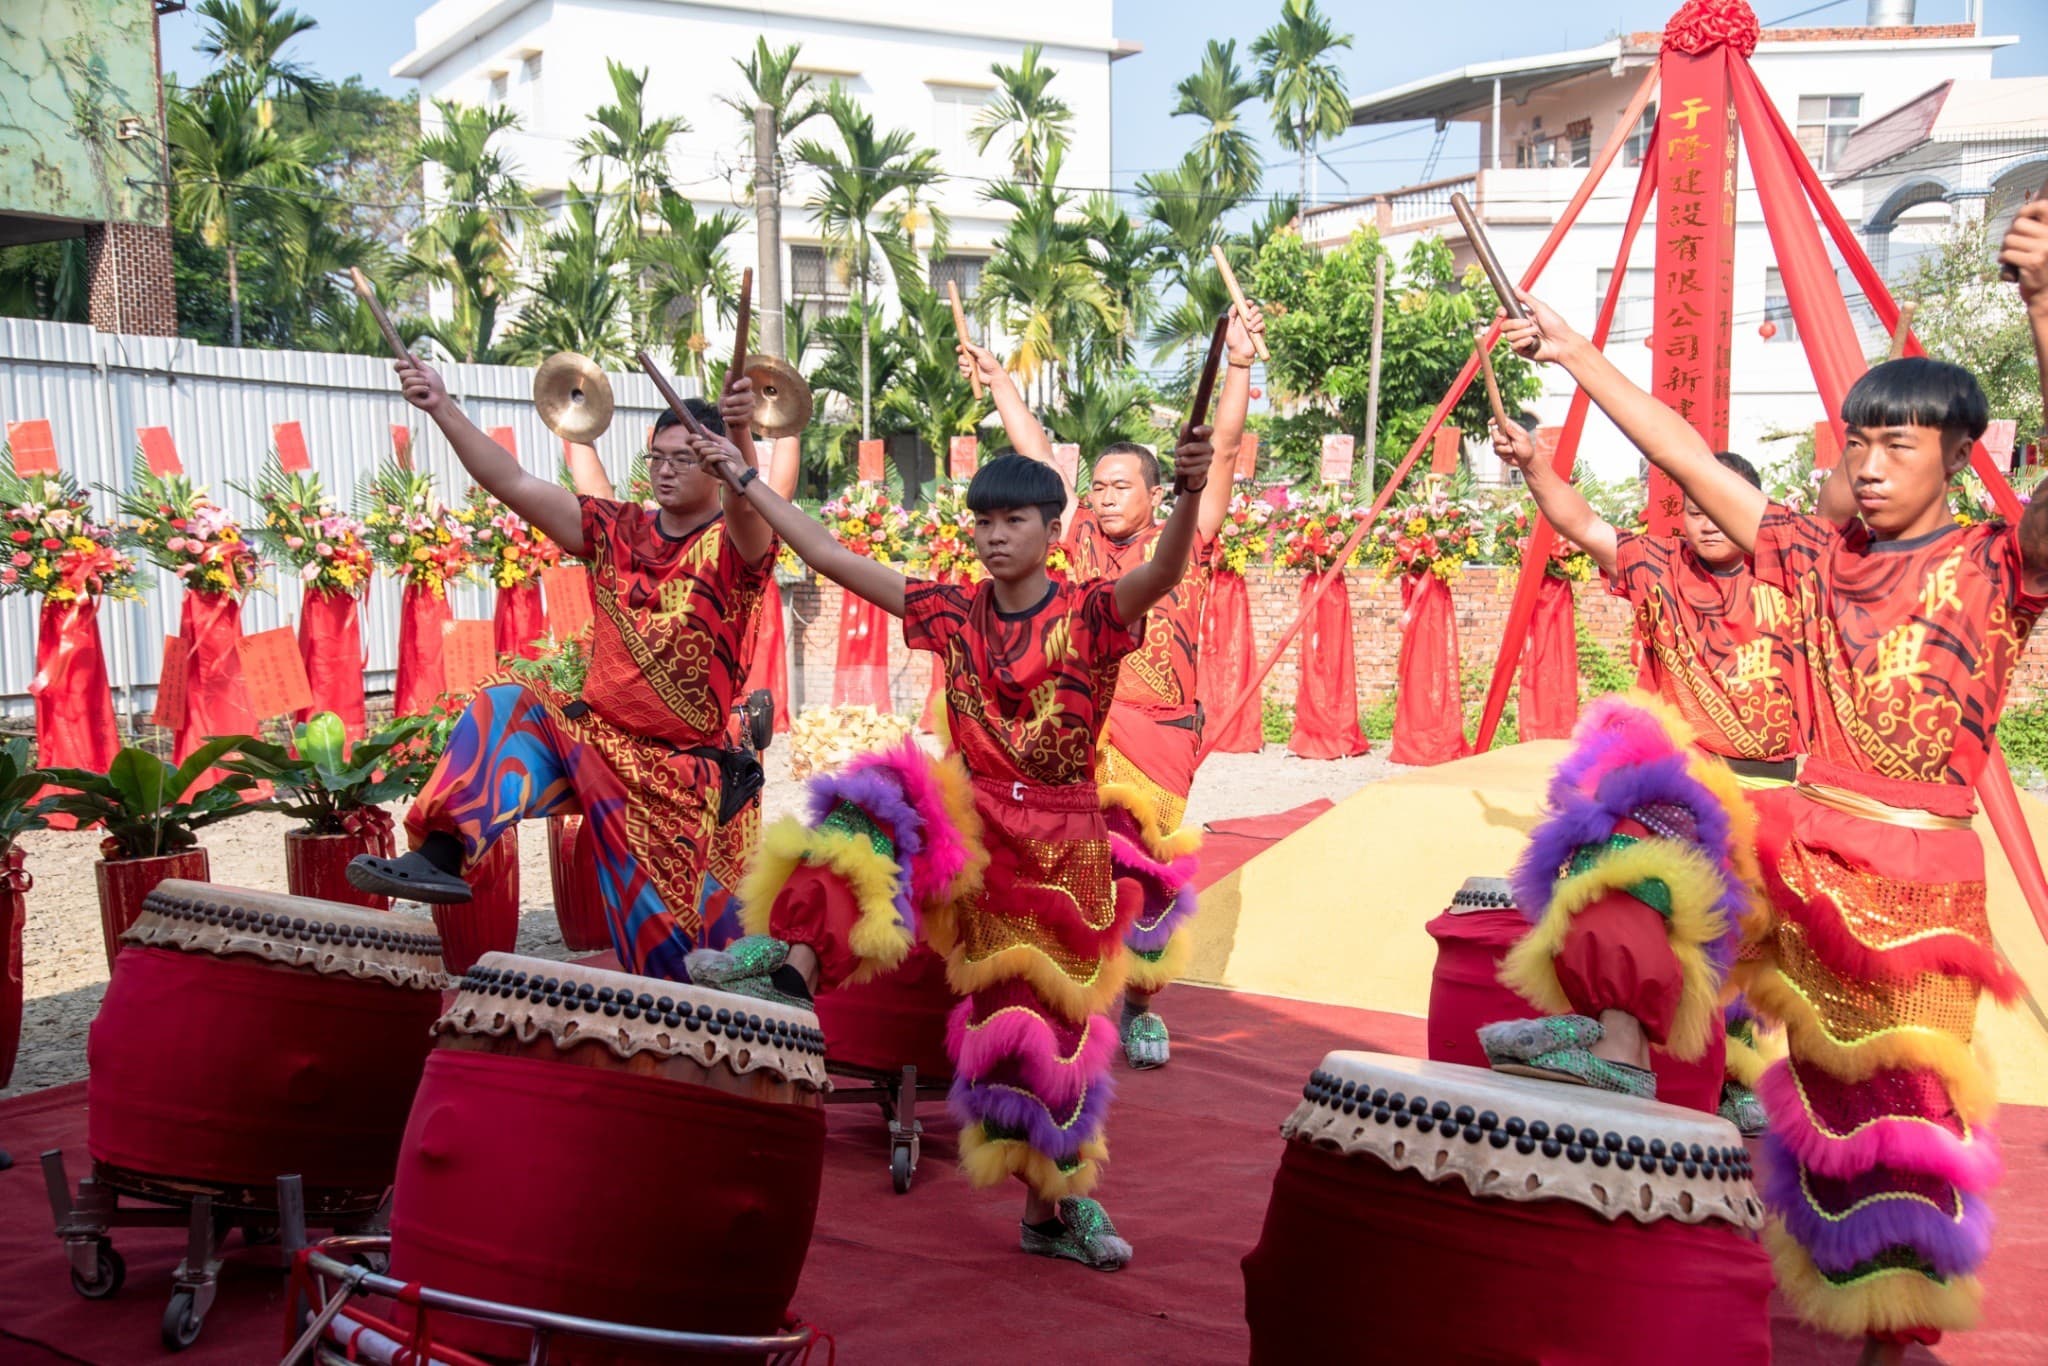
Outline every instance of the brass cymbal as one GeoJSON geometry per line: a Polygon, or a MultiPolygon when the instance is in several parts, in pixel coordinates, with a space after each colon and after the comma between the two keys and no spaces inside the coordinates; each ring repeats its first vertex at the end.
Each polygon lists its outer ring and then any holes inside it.
{"type": "Polygon", "coordinates": [[[809,386],[795,366],[785,359],[761,354],[750,354],[744,363],[743,372],[752,383],[754,398],[753,432],[770,439],[796,435],[809,423],[813,414],[814,400],[809,386]]]}
{"type": "Polygon", "coordinates": [[[591,444],[611,425],[615,403],[608,378],[593,360],[580,354],[566,351],[548,356],[535,371],[533,392],[535,406],[544,424],[567,442],[591,444]]]}

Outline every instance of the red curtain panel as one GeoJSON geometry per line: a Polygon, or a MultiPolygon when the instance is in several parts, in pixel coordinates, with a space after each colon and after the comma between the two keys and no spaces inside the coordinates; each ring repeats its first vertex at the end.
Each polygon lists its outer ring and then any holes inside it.
{"type": "Polygon", "coordinates": [[[1522,661],[1518,699],[1518,732],[1520,741],[1569,738],[1577,716],[1579,681],[1575,624],[1575,601],[1571,581],[1547,574],[1539,586],[1522,661]]]}
{"type": "Polygon", "coordinates": [[[833,705],[870,705],[883,712],[891,709],[888,676],[888,642],[894,621],[882,609],[850,592],[841,593],[841,618],[836,652],[833,705]]]}
{"type": "Polygon", "coordinates": [[[393,711],[399,716],[426,715],[446,689],[444,661],[444,628],[452,619],[452,610],[445,597],[414,583],[408,583],[403,592],[400,611],[399,652],[393,711]]]}
{"type": "Polygon", "coordinates": [[[790,729],[788,652],[784,623],[783,600],[779,585],[771,576],[763,595],[752,640],[743,696],[765,689],[773,696],[773,733],[785,733],[790,729]]]}
{"type": "Polygon", "coordinates": [[[255,733],[260,725],[244,685],[240,654],[242,637],[240,600],[231,594],[187,592],[182,603],[181,635],[187,645],[186,718],[176,735],[175,756],[179,762],[214,736],[255,733]]]}
{"type": "Polygon", "coordinates": [[[540,586],[536,580],[497,591],[494,609],[494,650],[500,658],[513,657],[531,660],[539,657],[537,641],[547,633],[540,586]]]}
{"type": "MultiPolygon", "coordinates": [[[[1293,731],[1288,742],[1289,751],[1303,758],[1332,759],[1363,755],[1371,748],[1359,724],[1355,675],[1354,642],[1348,587],[1337,570],[1338,581],[1309,605],[1310,618],[1304,634],[1293,731]]],[[[1321,576],[1309,574],[1301,584],[1302,599],[1307,604],[1321,576]]]]}
{"type": "Polygon", "coordinates": [[[1389,760],[1404,765],[1433,765],[1461,758],[1468,752],[1463,727],[1456,625],[1448,586],[1434,574],[1409,575],[1402,579],[1403,627],[1397,669],[1398,691],[1389,760]]]}
{"type": "Polygon", "coordinates": [[[38,764],[106,772],[119,748],[111,691],[97,623],[97,601],[89,596],[62,602],[46,596],[39,617],[36,670],[29,689],[33,700],[38,764]]]}
{"type": "Polygon", "coordinates": [[[1263,746],[1262,706],[1255,700],[1247,704],[1233,717],[1223,715],[1251,683],[1255,664],[1252,622],[1247,581],[1242,575],[1219,569],[1212,579],[1208,608],[1203,620],[1197,690],[1206,714],[1204,748],[1206,752],[1257,753],[1263,746]]]}
{"type": "Polygon", "coordinates": [[[333,712],[341,718],[352,740],[365,733],[364,662],[358,599],[349,593],[331,590],[307,593],[302,609],[298,640],[312,694],[312,705],[298,714],[301,721],[323,712],[333,712]]]}

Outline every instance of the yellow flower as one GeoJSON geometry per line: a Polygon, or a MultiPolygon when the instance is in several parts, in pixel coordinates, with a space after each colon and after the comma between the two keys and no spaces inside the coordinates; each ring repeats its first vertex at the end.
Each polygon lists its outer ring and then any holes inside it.
{"type": "Polygon", "coordinates": [[[217,569],[207,570],[206,577],[208,581],[224,588],[230,586],[230,578],[224,571],[217,569]]]}
{"type": "Polygon", "coordinates": [[[53,571],[47,561],[39,561],[34,564],[32,571],[33,575],[39,578],[48,578],[53,571]]]}
{"type": "Polygon", "coordinates": [[[94,542],[89,538],[81,536],[70,537],[68,543],[72,549],[82,552],[91,551],[94,547],[94,542]]]}
{"type": "Polygon", "coordinates": [[[420,546],[413,551],[411,558],[416,561],[424,562],[430,559],[431,553],[429,549],[424,546],[420,546]]]}

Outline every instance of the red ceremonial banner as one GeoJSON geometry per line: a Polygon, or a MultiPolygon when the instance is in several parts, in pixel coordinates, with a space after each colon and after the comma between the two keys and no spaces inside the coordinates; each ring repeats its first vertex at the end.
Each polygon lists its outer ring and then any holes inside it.
{"type": "Polygon", "coordinates": [[[157,426],[138,429],[138,437],[147,467],[151,473],[161,476],[182,475],[184,470],[169,428],[157,426]]]}
{"type": "Polygon", "coordinates": [[[1340,571],[1330,571],[1337,581],[1330,589],[1314,597],[1318,580],[1330,576],[1310,574],[1301,581],[1301,596],[1311,615],[1303,638],[1293,731],[1287,744],[1291,753],[1309,759],[1337,759],[1369,753],[1370,745],[1359,724],[1355,671],[1355,649],[1348,588],[1340,571]]]}
{"type": "Polygon", "coordinates": [[[1455,426],[1444,424],[1435,435],[1431,458],[1431,473],[1435,475],[1448,475],[1455,472],[1458,467],[1462,451],[1462,432],[1455,426]]]}
{"type": "Polygon", "coordinates": [[[175,732],[185,724],[188,671],[188,646],[182,636],[168,636],[164,641],[155,708],[151,717],[153,725],[175,732]]]}
{"type": "Polygon", "coordinates": [[[1349,433],[1330,433],[1323,436],[1321,446],[1321,477],[1324,482],[1346,482],[1352,477],[1356,439],[1349,433]]]}
{"type": "Polygon", "coordinates": [[[950,477],[956,479],[970,479],[978,467],[978,437],[971,435],[957,435],[949,438],[948,471],[950,477]]]}
{"type": "Polygon", "coordinates": [[[857,442],[857,470],[859,480],[863,482],[878,481],[884,477],[884,442],[879,439],[867,439],[857,442]]]}
{"type": "Polygon", "coordinates": [[[474,692],[478,684],[498,669],[494,622],[484,620],[451,620],[443,623],[444,639],[443,664],[447,692],[464,697],[474,692]]]}
{"type": "Polygon", "coordinates": [[[273,425],[273,442],[282,470],[288,473],[311,471],[312,465],[300,422],[294,420],[273,425]]]}
{"type": "Polygon", "coordinates": [[[516,457],[518,453],[515,427],[507,426],[497,426],[489,430],[489,437],[504,450],[516,457]]]}
{"type": "Polygon", "coordinates": [[[563,564],[543,570],[541,576],[547,622],[552,633],[558,639],[566,640],[581,633],[594,617],[594,604],[588,571],[580,564],[563,564]]]}
{"type": "Polygon", "coordinates": [[[538,642],[546,633],[540,582],[529,582],[497,591],[493,614],[494,648],[499,655],[531,660],[539,657],[538,642]]]}
{"type": "Polygon", "coordinates": [[[767,690],[773,698],[773,733],[786,733],[790,728],[788,666],[783,600],[779,584],[771,574],[765,588],[752,634],[742,696],[748,696],[758,690],[767,690]]]}
{"type": "Polygon", "coordinates": [[[2010,470],[2013,465],[2012,458],[2017,436],[2017,422],[2013,419],[1993,419],[1988,424],[1981,441],[1993,463],[2001,470],[2010,470]]]}
{"type": "Polygon", "coordinates": [[[1397,694],[1389,761],[1402,764],[1433,765],[1461,758],[1468,752],[1463,726],[1456,627],[1449,587],[1434,574],[1407,575],[1401,580],[1404,612],[1397,668],[1397,694]]]}
{"type": "Polygon", "coordinates": [[[869,705],[884,713],[892,709],[888,680],[888,642],[893,621],[887,612],[850,591],[841,594],[840,626],[836,648],[833,705],[869,705]]]}
{"type": "Polygon", "coordinates": [[[1831,421],[1824,420],[1814,424],[1813,432],[1814,444],[1814,469],[1825,471],[1834,469],[1840,460],[1840,446],[1836,437],[1834,425],[1831,421]]]}
{"type": "Polygon", "coordinates": [[[51,424],[47,419],[33,419],[8,423],[7,434],[15,473],[22,476],[59,473],[60,467],[51,424]]]}
{"type": "MultiPolygon", "coordinates": [[[[1728,448],[1737,122],[1728,75],[1726,48],[1717,47],[1695,56],[1667,48],[1661,55],[1662,90],[1652,154],[1657,164],[1652,393],[1693,425],[1714,451],[1728,448]]],[[[1683,505],[1676,483],[1653,466],[1649,489],[1649,531],[1656,536],[1674,534],[1683,505]]]]}
{"type": "Polygon", "coordinates": [[[35,711],[37,758],[39,765],[107,771],[120,747],[107,671],[97,624],[97,599],[89,596],[65,601],[44,597],[37,633],[36,670],[29,687],[35,711]]]}
{"type": "Polygon", "coordinates": [[[241,665],[245,688],[253,711],[260,719],[297,714],[312,706],[313,694],[295,634],[288,628],[278,628],[243,637],[240,645],[241,665]]]}
{"type": "Polygon", "coordinates": [[[1254,477],[1260,441],[1259,434],[1255,431],[1248,430],[1243,433],[1237,452],[1233,475],[1235,480],[1249,480],[1254,477]]]}
{"type": "Polygon", "coordinates": [[[400,424],[390,424],[390,433],[394,457],[399,467],[407,469],[411,469],[413,436],[410,427],[400,424]]]}
{"type": "Polygon", "coordinates": [[[438,596],[419,584],[407,583],[401,597],[397,668],[394,692],[394,712],[398,717],[424,715],[431,711],[445,689],[444,625],[452,620],[452,610],[444,596],[438,596]]]}
{"type": "Polygon", "coordinates": [[[250,703],[241,661],[241,601],[230,594],[186,592],[182,607],[181,634],[188,647],[185,674],[184,722],[175,735],[174,757],[179,763],[208,740],[223,735],[255,734],[260,722],[250,703]]]}
{"type": "Polygon", "coordinates": [[[1081,451],[1079,444],[1062,442],[1053,444],[1053,463],[1070,488],[1077,488],[1079,479],[1081,451]]]}
{"type": "Polygon", "coordinates": [[[1208,719],[1203,745],[1210,752],[1257,753],[1264,746],[1262,708],[1246,706],[1227,719],[1219,714],[1249,685],[1255,664],[1248,585],[1242,576],[1219,567],[1213,577],[1202,627],[1201,650],[1197,660],[1198,672],[1197,693],[1208,719]]]}
{"type": "Polygon", "coordinates": [[[365,661],[361,635],[359,602],[352,594],[331,590],[308,593],[303,601],[299,629],[299,651],[311,692],[310,702],[296,718],[303,722],[320,712],[332,712],[339,716],[352,740],[362,737],[366,729],[364,686],[365,661]]]}
{"type": "Polygon", "coordinates": [[[1539,587],[1523,655],[1518,700],[1518,738],[1523,741],[1569,738],[1577,718],[1579,685],[1573,585],[1569,581],[1546,573],[1539,587]]]}

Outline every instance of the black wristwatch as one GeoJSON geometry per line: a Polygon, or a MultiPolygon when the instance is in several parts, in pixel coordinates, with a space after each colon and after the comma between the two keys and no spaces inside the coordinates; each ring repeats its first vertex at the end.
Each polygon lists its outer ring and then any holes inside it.
{"type": "Polygon", "coordinates": [[[738,476],[735,486],[736,490],[744,494],[749,485],[760,477],[758,469],[753,467],[749,466],[738,476]]]}

